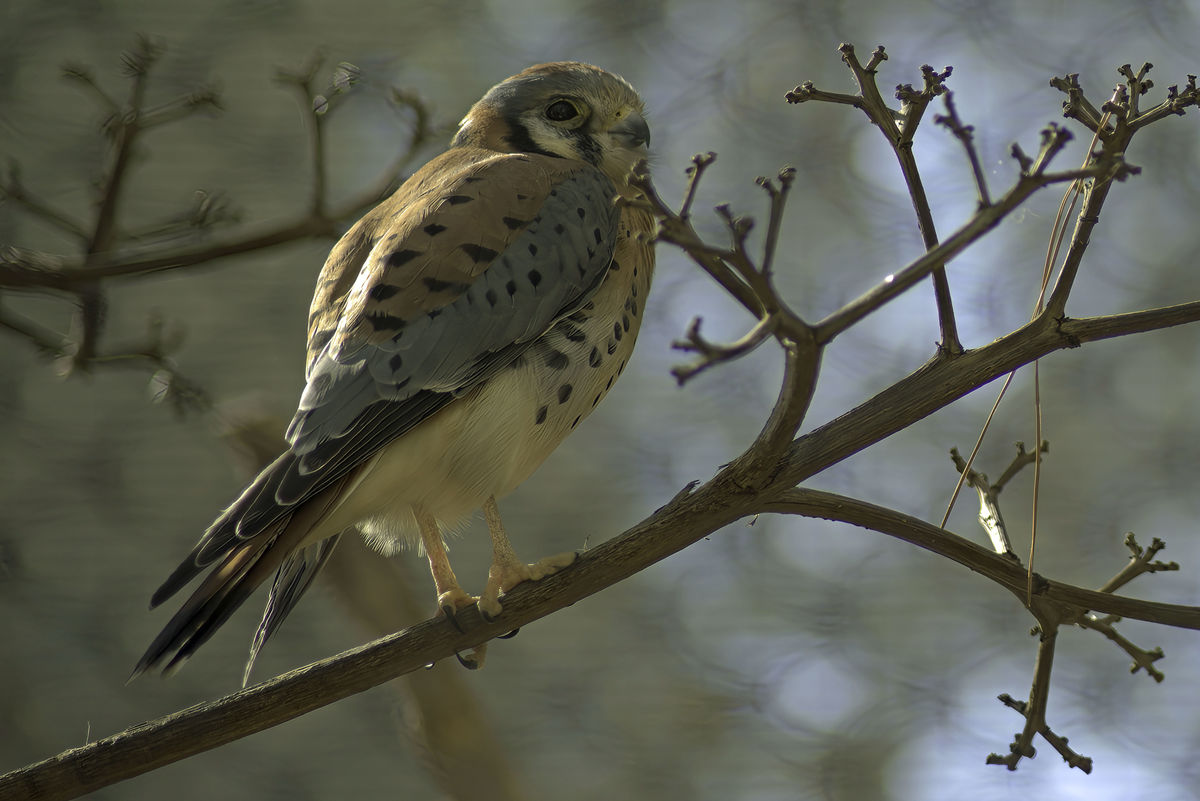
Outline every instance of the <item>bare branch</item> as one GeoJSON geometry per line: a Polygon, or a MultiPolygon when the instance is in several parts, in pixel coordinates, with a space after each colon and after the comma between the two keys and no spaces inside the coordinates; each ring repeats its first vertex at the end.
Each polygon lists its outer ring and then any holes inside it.
{"type": "Polygon", "coordinates": [[[887,276],[880,284],[816,324],[818,342],[826,343],[857,322],[916,284],[940,265],[949,261],[995,227],[1030,196],[1045,186],[1106,174],[1112,169],[1099,165],[1088,168],[1051,173],[1043,171],[1033,174],[1023,174],[1012,188],[996,203],[978,212],[942,243],[899,271],[887,276]]]}
{"type": "Polygon", "coordinates": [[[0,327],[27,340],[38,352],[43,357],[53,359],[62,356],[65,345],[64,339],[55,332],[21,315],[0,309],[0,327]]]}
{"type": "Polygon", "coordinates": [[[1138,543],[1134,534],[1130,531],[1123,542],[1131,552],[1130,560],[1117,574],[1100,588],[1100,592],[1113,592],[1139,576],[1144,574],[1165,571],[1179,571],[1180,565],[1173,561],[1168,563],[1154,560],[1155,556],[1165,548],[1165,543],[1155,536],[1148,548],[1143,549],[1138,543]]]}
{"type": "Polygon", "coordinates": [[[947,128],[962,144],[972,170],[977,191],[979,208],[983,208],[991,205],[990,195],[980,158],[974,143],[974,127],[962,123],[953,100],[953,93],[947,89],[942,96],[946,109],[946,115],[935,115],[934,122],[947,128]]]}
{"type": "Polygon", "coordinates": [[[738,358],[750,352],[773,335],[778,317],[767,316],[760,319],[753,329],[734,342],[727,344],[719,344],[708,341],[700,333],[702,318],[696,316],[688,328],[685,340],[677,340],[671,344],[674,349],[697,353],[702,357],[689,365],[679,365],[671,368],[671,374],[680,386],[709,368],[718,364],[738,358]]]}
{"type": "MultiPolygon", "coordinates": [[[[676,214],[660,196],[650,179],[646,165],[642,164],[635,168],[630,180],[631,185],[642,193],[648,208],[659,220],[658,240],[672,243],[680,247],[756,318],[762,317],[763,309],[762,302],[742,278],[727,265],[725,256],[734,257],[725,250],[707,245],[699,236],[688,219],[676,214]]],[[[691,172],[693,182],[698,181],[699,176],[691,172]]],[[[695,192],[690,186],[689,193],[695,192]]]]}
{"type": "MultiPolygon", "coordinates": [[[[1053,732],[1045,722],[1031,715],[1029,705],[1025,702],[1017,701],[1005,692],[997,697],[1002,703],[1025,717],[1027,721],[1026,729],[1018,734],[1016,740],[1010,744],[1010,751],[1008,755],[990,754],[986,760],[986,764],[1003,764],[1011,771],[1015,770],[1021,757],[1032,758],[1036,752],[1029,743],[1034,734],[1039,734],[1060,754],[1069,767],[1076,768],[1090,775],[1093,765],[1091,758],[1074,752],[1068,745],[1068,739],[1053,732]]],[[[1049,658],[1043,658],[1043,650],[1039,647],[1038,664],[1049,663],[1049,658]]],[[[1048,650],[1053,651],[1053,639],[1048,650]]]]}
{"type": "Polygon", "coordinates": [[[1135,131],[1170,115],[1183,115],[1188,107],[1200,106],[1200,91],[1197,87],[1197,76],[1188,74],[1185,88],[1181,91],[1174,85],[1168,88],[1168,98],[1158,106],[1139,115],[1128,123],[1130,130],[1135,131]]]}
{"type": "MultiPolygon", "coordinates": [[[[919,92],[908,85],[897,87],[896,95],[901,101],[901,109],[897,112],[886,105],[877,87],[875,69],[886,57],[882,46],[877,48],[866,68],[859,62],[852,45],[845,43],[839,46],[843,60],[851,70],[860,91],[859,102],[852,104],[863,110],[884,135],[899,162],[913,205],[926,250],[930,251],[937,246],[938,239],[932,215],[912,150],[912,139],[928,104],[935,96],[945,91],[943,83],[953,68],[947,67],[941,74],[928,65],[921,66],[925,89],[919,92]]],[[[931,268],[941,331],[940,350],[952,355],[963,351],[958,336],[951,295],[943,262],[931,268]]],[[[809,81],[786,96],[787,103],[798,103],[810,100],[827,100],[844,103],[843,97],[816,92],[809,81]]]]}
{"type": "Polygon", "coordinates": [[[54,207],[32,195],[22,184],[18,162],[10,161],[7,174],[0,182],[0,201],[10,200],[16,203],[29,214],[44,220],[82,243],[87,242],[88,234],[80,223],[54,207]]]}
{"type": "Polygon", "coordinates": [[[761,274],[766,282],[771,283],[774,258],[782,226],[783,214],[788,194],[795,180],[796,170],[791,167],[785,167],[778,172],[778,187],[768,178],[760,176],[756,181],[767,192],[770,199],[770,213],[768,227],[760,269],[761,274]]]}
{"type": "Polygon", "coordinates": [[[324,57],[319,51],[310,56],[306,64],[297,70],[278,69],[277,80],[297,93],[301,106],[304,110],[309,137],[313,184],[310,193],[309,210],[311,215],[318,218],[327,216],[325,208],[327,194],[328,172],[324,131],[325,122],[334,102],[349,91],[357,81],[360,72],[355,66],[344,63],[339,66],[329,87],[321,93],[315,89],[316,78],[323,65],[324,57]]]}
{"type": "MultiPolygon", "coordinates": [[[[990,483],[986,475],[971,468],[967,460],[963,459],[957,448],[951,448],[951,454],[956,468],[963,476],[965,483],[977,491],[980,501],[979,521],[990,539],[996,552],[1014,559],[1017,558],[1010,541],[999,504],[999,495],[1008,481],[1025,466],[1034,462],[1036,457],[1034,453],[1025,452],[1024,443],[1017,442],[1018,453],[996,483],[990,483]]],[[[1043,442],[1040,448],[1041,452],[1048,452],[1049,446],[1048,442],[1043,442]]]]}
{"type": "Polygon", "coordinates": [[[704,154],[697,154],[692,157],[692,165],[686,169],[688,180],[685,195],[678,214],[681,219],[686,221],[689,217],[692,205],[695,199],[701,177],[705,171],[716,159],[717,153],[710,151],[704,154]]]}
{"type": "MultiPolygon", "coordinates": [[[[1023,601],[1026,594],[1026,572],[1019,564],[955,534],[909,515],[853,498],[823,491],[801,488],[792,488],[777,492],[761,502],[755,509],[763,513],[793,514],[848,523],[899,539],[958,563],[994,582],[1023,601]]],[[[1200,607],[1151,602],[1083,588],[1051,580],[1035,574],[1034,599],[1049,605],[1044,609],[1034,610],[1039,616],[1039,624],[1047,616],[1062,623],[1070,623],[1074,612],[1091,610],[1181,628],[1200,630],[1200,607]]]]}
{"type": "MultiPolygon", "coordinates": [[[[104,105],[109,114],[103,130],[113,143],[101,188],[100,203],[89,229],[33,198],[21,185],[15,168],[0,187],[0,194],[21,203],[26,210],[51,222],[80,240],[82,255],[72,259],[11,247],[0,248],[0,288],[69,295],[77,307],[71,334],[54,348],[66,373],[102,364],[140,365],[152,369],[171,400],[197,396],[183,404],[186,409],[201,405],[199,388],[186,381],[148,345],[100,353],[99,341],[105,322],[107,280],[141,276],[160,271],[184,268],[305,238],[336,236],[345,221],[379,200],[395,182],[397,173],[416,155],[415,149],[429,138],[433,129],[426,107],[414,96],[396,90],[394,101],[414,114],[409,149],[401,154],[379,183],[331,212],[326,209],[324,147],[319,130],[332,98],[349,91],[358,73],[351,65],[340,65],[325,96],[311,91],[317,62],[304,74],[290,79],[304,91],[312,122],[314,186],[309,213],[281,226],[241,233],[224,241],[169,245],[165,240],[235,218],[221,196],[200,193],[189,212],[152,225],[133,235],[134,239],[150,239],[152,243],[135,248],[117,246],[121,240],[130,238],[118,226],[117,215],[134,145],[144,131],[183,118],[197,110],[220,108],[213,89],[203,87],[152,109],[143,104],[150,71],[163,52],[163,47],[142,36],[123,59],[124,72],[130,77],[129,100],[119,104],[98,86],[87,67],[66,67],[66,74],[89,89],[104,105]]],[[[30,327],[11,317],[3,328],[23,336],[45,351],[47,336],[32,337],[30,327]]]]}
{"type": "Polygon", "coordinates": [[[1154,330],[1200,321],[1200,300],[1152,310],[1080,319],[1050,320],[1044,316],[983,347],[971,350],[954,360],[934,359],[849,412],[796,439],[789,449],[787,463],[776,479],[775,487],[794,486],[853,453],[887,437],[995,379],[1056,350],[1077,347],[1084,343],[1154,330]]]}
{"type": "Polygon", "coordinates": [[[1087,613],[1074,622],[1078,626],[1099,632],[1127,653],[1133,660],[1130,672],[1135,673],[1143,669],[1155,682],[1160,683],[1165,679],[1165,675],[1153,664],[1166,656],[1160,646],[1148,651],[1140,648],[1116,631],[1114,624],[1121,620],[1120,616],[1110,615],[1102,617],[1087,613]]]}

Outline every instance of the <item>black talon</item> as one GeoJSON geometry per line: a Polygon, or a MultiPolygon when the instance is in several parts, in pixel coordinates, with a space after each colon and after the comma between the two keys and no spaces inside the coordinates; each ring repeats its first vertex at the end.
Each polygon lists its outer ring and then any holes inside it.
{"type": "Polygon", "coordinates": [[[460,653],[455,652],[455,655],[460,664],[465,668],[469,670],[475,670],[480,667],[479,662],[473,659],[464,658],[460,653]]]}
{"type": "Polygon", "coordinates": [[[510,639],[516,636],[519,632],[521,628],[517,628],[505,634],[497,636],[497,639],[510,639]]]}
{"type": "Polygon", "coordinates": [[[457,618],[456,608],[449,604],[448,604],[441,607],[441,610],[443,614],[459,633],[465,633],[465,630],[457,618]]]}

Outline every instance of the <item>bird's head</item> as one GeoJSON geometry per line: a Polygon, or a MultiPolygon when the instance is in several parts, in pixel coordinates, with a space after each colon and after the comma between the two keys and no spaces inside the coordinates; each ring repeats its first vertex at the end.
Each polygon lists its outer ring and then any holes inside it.
{"type": "Polygon", "coordinates": [[[604,172],[619,188],[626,185],[631,167],[646,156],[650,135],[643,113],[642,99],[625,79],[594,66],[576,62],[558,62],[532,66],[491,88],[464,117],[452,146],[472,145],[503,152],[526,152],[586,161],[604,172]]]}

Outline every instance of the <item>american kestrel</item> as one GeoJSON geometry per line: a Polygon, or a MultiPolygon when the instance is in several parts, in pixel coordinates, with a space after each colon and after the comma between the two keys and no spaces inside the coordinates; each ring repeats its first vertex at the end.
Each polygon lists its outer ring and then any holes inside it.
{"type": "Polygon", "coordinates": [[[571,564],[574,553],[548,557],[529,565],[518,560],[503,528],[496,501],[525,480],[604,397],[626,365],[635,341],[654,265],[651,215],[621,199],[637,199],[628,179],[632,167],[647,154],[649,135],[639,94],[622,78],[586,63],[561,62],[533,66],[491,88],[466,114],[447,151],[429,162],[347,232],[331,251],[318,280],[309,316],[306,385],[286,436],[291,446],[249,484],[151,598],[153,609],[204,571],[209,573],[144,653],[133,672],[176,668],[204,643],[272,572],[276,574],[246,669],[319,572],[342,534],[353,528],[386,554],[420,542],[428,558],[440,608],[453,622],[455,611],[476,602],[485,619],[501,614],[500,593],[571,564]],[[480,598],[461,589],[446,554],[443,535],[482,507],[493,543],[493,561],[480,598]]]}

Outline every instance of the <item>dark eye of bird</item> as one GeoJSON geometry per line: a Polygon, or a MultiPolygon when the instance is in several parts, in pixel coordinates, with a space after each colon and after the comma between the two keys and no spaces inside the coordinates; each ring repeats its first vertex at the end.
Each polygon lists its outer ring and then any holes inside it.
{"type": "Polygon", "coordinates": [[[560,122],[571,120],[577,116],[578,112],[575,106],[566,100],[558,100],[550,105],[545,112],[545,116],[550,120],[560,122]]]}

